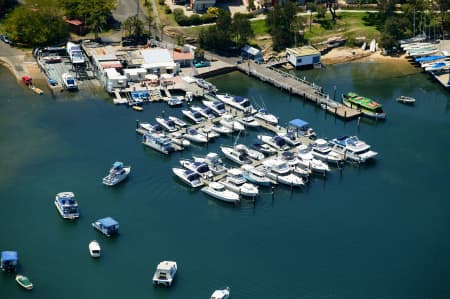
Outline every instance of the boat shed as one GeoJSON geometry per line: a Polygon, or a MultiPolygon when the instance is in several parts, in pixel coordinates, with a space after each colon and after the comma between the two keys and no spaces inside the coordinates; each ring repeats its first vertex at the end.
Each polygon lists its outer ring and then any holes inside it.
{"type": "Polygon", "coordinates": [[[17,270],[16,269],[16,267],[18,263],[18,253],[15,251],[2,251],[1,254],[0,266],[3,271],[8,271],[8,272],[17,270]]]}
{"type": "Polygon", "coordinates": [[[318,50],[311,46],[302,46],[304,47],[292,48],[286,48],[286,57],[289,62],[295,67],[301,67],[312,66],[320,63],[321,55],[318,50]]]}
{"type": "Polygon", "coordinates": [[[167,73],[175,73],[175,74],[179,72],[179,67],[174,61],[168,49],[144,49],[146,50],[141,50],[141,54],[143,58],[144,62],[141,67],[144,68],[150,73],[158,74],[167,73]]]}
{"type": "Polygon", "coordinates": [[[101,77],[102,83],[103,81],[104,86],[109,93],[113,92],[113,89],[118,88],[126,88],[127,84],[127,77],[123,75],[122,75],[114,68],[110,68],[102,70],[104,71],[101,77]]]}
{"type": "Polygon", "coordinates": [[[241,56],[245,59],[249,59],[260,62],[264,61],[262,53],[262,51],[253,47],[246,45],[241,51],[241,56]]]}
{"type": "Polygon", "coordinates": [[[128,81],[136,82],[140,82],[144,80],[147,73],[147,70],[144,68],[132,68],[128,69],[123,69],[124,77],[125,75],[128,81]]]}

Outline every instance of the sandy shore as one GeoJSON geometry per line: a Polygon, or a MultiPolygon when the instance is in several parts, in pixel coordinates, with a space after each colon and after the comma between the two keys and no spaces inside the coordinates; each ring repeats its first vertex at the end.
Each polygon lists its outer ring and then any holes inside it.
{"type": "Polygon", "coordinates": [[[321,57],[322,64],[333,64],[344,63],[360,59],[364,61],[394,62],[399,63],[403,62],[405,63],[409,63],[405,55],[397,56],[387,56],[381,55],[381,52],[375,52],[373,53],[367,50],[363,50],[359,48],[354,48],[340,47],[332,50],[326,54],[321,57]]]}

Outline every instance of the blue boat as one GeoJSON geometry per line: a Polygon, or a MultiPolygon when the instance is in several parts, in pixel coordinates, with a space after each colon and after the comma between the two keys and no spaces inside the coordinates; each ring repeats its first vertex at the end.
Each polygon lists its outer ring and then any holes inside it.
{"type": "Polygon", "coordinates": [[[18,262],[18,253],[15,251],[2,251],[1,254],[0,266],[2,270],[8,272],[12,272],[16,271],[16,269],[18,262]]]}
{"type": "Polygon", "coordinates": [[[56,195],[55,200],[55,205],[57,209],[61,216],[65,219],[74,219],[79,218],[79,210],[77,201],[75,200],[75,196],[73,192],[61,192],[56,195]]]}
{"type": "Polygon", "coordinates": [[[92,223],[92,226],[101,232],[105,235],[109,237],[118,234],[119,230],[119,224],[117,221],[110,217],[106,217],[98,220],[92,223]]]}
{"type": "Polygon", "coordinates": [[[414,60],[417,62],[425,62],[437,60],[446,58],[446,56],[439,56],[433,55],[435,56],[431,56],[421,57],[414,60]]]}

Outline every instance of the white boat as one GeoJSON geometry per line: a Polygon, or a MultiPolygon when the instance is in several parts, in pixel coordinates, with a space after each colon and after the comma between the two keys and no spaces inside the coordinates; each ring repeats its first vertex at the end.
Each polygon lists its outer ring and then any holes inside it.
{"type": "Polygon", "coordinates": [[[353,162],[363,163],[371,159],[375,158],[378,154],[377,152],[371,150],[371,146],[365,142],[361,140],[356,136],[343,136],[332,139],[329,143],[332,150],[339,153],[343,155],[346,160],[355,161],[353,162]]]}
{"type": "Polygon", "coordinates": [[[178,145],[182,147],[187,147],[191,145],[190,141],[184,138],[184,135],[180,132],[173,132],[175,133],[170,133],[169,136],[174,144],[178,145]]]}
{"type": "Polygon", "coordinates": [[[198,174],[203,178],[211,178],[213,175],[212,171],[210,170],[208,165],[204,162],[198,162],[190,160],[180,160],[180,164],[184,167],[198,174]]]}
{"type": "Polygon", "coordinates": [[[174,122],[177,126],[182,127],[188,126],[187,125],[187,123],[180,119],[174,116],[169,116],[168,119],[174,122]]]}
{"type": "Polygon", "coordinates": [[[312,153],[315,158],[326,162],[337,164],[344,162],[344,156],[332,150],[327,141],[323,139],[316,139],[312,145],[312,153]]]}
{"type": "Polygon", "coordinates": [[[191,110],[197,112],[201,115],[207,119],[213,119],[215,116],[212,111],[209,107],[202,107],[193,105],[192,107],[191,105],[191,110]]]}
{"type": "Polygon", "coordinates": [[[211,126],[211,130],[212,130],[218,133],[223,134],[229,134],[233,132],[234,131],[230,128],[224,126],[219,123],[215,123],[211,126]]]}
{"type": "Polygon", "coordinates": [[[204,157],[198,157],[194,156],[193,158],[195,162],[203,162],[207,164],[209,168],[215,176],[216,175],[221,174],[226,172],[227,168],[224,164],[220,157],[216,153],[210,152],[204,157]]]}
{"type": "Polygon", "coordinates": [[[149,131],[147,132],[153,131],[152,124],[151,124],[147,122],[139,122],[139,127],[145,129],[143,130],[149,131]]]}
{"type": "Polygon", "coordinates": [[[367,44],[365,41],[361,47],[362,50],[366,50],[367,44]]]}
{"type": "Polygon", "coordinates": [[[75,77],[68,73],[63,73],[62,76],[62,80],[64,88],[70,91],[74,91],[78,90],[78,85],[76,80],[75,77]]]}
{"type": "Polygon", "coordinates": [[[160,125],[168,131],[170,132],[174,132],[178,130],[176,126],[175,122],[167,118],[167,119],[165,118],[157,117],[156,120],[160,125]]]}
{"type": "Polygon", "coordinates": [[[198,112],[191,110],[182,110],[183,115],[184,115],[195,123],[197,123],[197,124],[204,120],[204,117],[198,112]]]}
{"type": "Polygon", "coordinates": [[[220,136],[221,135],[217,132],[213,130],[212,131],[212,126],[208,126],[208,125],[204,127],[201,127],[197,129],[200,134],[204,135],[207,139],[208,140],[210,140],[220,136]]]}
{"type": "Polygon", "coordinates": [[[278,118],[274,115],[269,113],[266,108],[262,108],[258,110],[258,111],[254,116],[255,118],[260,119],[271,124],[276,125],[278,124],[278,118]]]}
{"type": "Polygon", "coordinates": [[[167,136],[163,134],[161,134],[148,132],[143,135],[143,139],[142,143],[147,146],[155,150],[165,154],[169,154],[175,151],[175,149],[172,140],[167,136]]]}
{"type": "Polygon", "coordinates": [[[171,286],[173,282],[173,280],[177,271],[177,263],[174,261],[163,261],[158,264],[158,265],[156,270],[153,276],[153,284],[158,285],[171,286]]]}
{"type": "Polygon", "coordinates": [[[374,39],[372,39],[369,46],[369,50],[372,52],[375,52],[376,50],[376,40],[374,39]]]}
{"type": "Polygon", "coordinates": [[[202,186],[203,184],[200,177],[197,173],[187,169],[177,168],[172,168],[173,173],[185,183],[192,187],[192,188],[196,188],[202,186]]]}
{"type": "Polygon", "coordinates": [[[260,142],[253,143],[251,147],[256,150],[262,153],[267,156],[273,155],[277,153],[277,149],[274,148],[270,146],[269,145],[259,141],[260,142]]]}
{"type": "Polygon", "coordinates": [[[99,244],[96,240],[94,240],[90,242],[88,246],[91,257],[97,258],[101,256],[101,248],[99,244]]]}
{"type": "Polygon", "coordinates": [[[295,139],[299,136],[303,136],[311,139],[316,137],[316,133],[315,132],[310,126],[308,122],[297,118],[297,119],[290,120],[288,124],[288,128],[286,132],[286,136],[294,140],[295,139]]]}
{"type": "Polygon", "coordinates": [[[258,135],[257,138],[263,142],[278,150],[286,150],[290,147],[286,144],[286,140],[283,137],[276,135],[272,137],[273,136],[263,135],[258,135]]]}
{"type": "Polygon", "coordinates": [[[200,134],[198,130],[193,128],[189,128],[186,130],[186,134],[185,132],[184,137],[192,142],[200,143],[204,143],[208,142],[208,140],[205,135],[201,134],[200,134]]]}
{"type": "Polygon", "coordinates": [[[57,194],[56,195],[54,203],[57,209],[61,216],[65,219],[75,219],[79,218],[79,209],[77,201],[75,200],[75,196],[73,192],[61,192],[57,194]]]}
{"type": "Polygon", "coordinates": [[[230,114],[223,114],[219,122],[220,124],[233,130],[234,131],[241,131],[245,129],[245,128],[241,123],[234,119],[234,117],[230,114]]]}
{"type": "Polygon", "coordinates": [[[226,187],[222,184],[217,182],[211,182],[209,185],[202,188],[201,191],[213,197],[226,202],[235,203],[239,203],[240,199],[238,194],[225,188],[226,187]]]}
{"type": "Polygon", "coordinates": [[[239,151],[243,151],[247,152],[248,156],[253,159],[256,160],[261,160],[265,158],[264,154],[256,150],[250,148],[243,144],[237,144],[236,146],[235,144],[235,149],[239,151]]]}
{"type": "Polygon", "coordinates": [[[264,172],[257,169],[250,165],[245,165],[243,166],[242,167],[243,171],[242,172],[242,176],[248,181],[255,184],[268,187],[269,186],[274,182],[271,179],[267,178],[264,172]]]}
{"type": "Polygon", "coordinates": [[[215,290],[212,294],[210,298],[211,299],[229,299],[230,297],[230,289],[228,286],[227,288],[220,290],[215,290]]]}
{"type": "Polygon", "coordinates": [[[232,96],[225,94],[217,94],[216,97],[224,103],[232,107],[242,111],[250,114],[254,114],[257,110],[253,107],[248,99],[240,96],[232,96]]]}
{"type": "Polygon", "coordinates": [[[234,192],[244,196],[253,197],[258,196],[259,192],[258,188],[254,185],[250,183],[246,183],[246,179],[243,177],[241,169],[233,168],[227,171],[227,177],[219,182],[222,184],[228,189],[234,192]]]}
{"type": "Polygon", "coordinates": [[[302,142],[301,137],[293,130],[289,128],[288,129],[281,132],[279,134],[286,142],[288,144],[292,146],[297,146],[301,144],[302,142]]]}
{"type": "Polygon", "coordinates": [[[123,162],[116,161],[111,168],[110,167],[109,174],[105,177],[104,177],[102,181],[105,185],[109,186],[113,186],[119,183],[127,178],[130,173],[132,167],[128,166],[124,166],[123,162]]]}
{"type": "Polygon", "coordinates": [[[239,164],[241,165],[248,164],[252,163],[248,155],[248,152],[244,150],[235,147],[231,147],[221,146],[221,150],[227,158],[234,162],[239,164]]]}
{"type": "Polygon", "coordinates": [[[278,158],[279,158],[288,163],[289,166],[295,166],[299,163],[299,159],[297,157],[293,152],[289,151],[286,151],[279,153],[278,158]]]}
{"type": "Polygon", "coordinates": [[[204,105],[209,108],[217,115],[222,115],[226,112],[224,103],[220,101],[210,101],[204,100],[202,101],[203,105],[204,105]]]}
{"type": "Polygon", "coordinates": [[[72,64],[84,64],[85,62],[84,56],[81,48],[79,44],[75,44],[75,43],[69,41],[66,45],[66,49],[69,56],[70,60],[72,64]]]}
{"type": "Polygon", "coordinates": [[[425,68],[425,71],[434,71],[438,70],[449,69],[450,67],[450,62],[446,62],[444,61],[442,62],[438,62],[430,66],[425,68]]]}
{"type": "Polygon", "coordinates": [[[182,98],[175,96],[173,96],[167,100],[167,104],[171,107],[181,107],[183,103],[182,98]]]}
{"type": "Polygon", "coordinates": [[[401,103],[408,104],[414,104],[416,100],[415,98],[406,96],[400,96],[396,98],[397,101],[401,103]]]}
{"type": "Polygon", "coordinates": [[[272,158],[274,159],[268,159],[263,162],[263,166],[267,177],[273,180],[282,184],[294,187],[294,186],[299,187],[305,184],[303,179],[292,173],[291,169],[287,162],[283,161],[280,159],[272,158]]]}
{"type": "Polygon", "coordinates": [[[15,279],[18,284],[22,287],[27,290],[32,290],[33,288],[33,283],[31,282],[29,278],[23,275],[18,274],[15,279]]]}
{"type": "Polygon", "coordinates": [[[313,172],[319,173],[324,175],[328,172],[330,171],[328,164],[320,160],[314,158],[312,148],[306,145],[303,144],[299,146],[298,145],[297,150],[298,150],[297,155],[300,159],[299,160],[299,164],[309,168],[313,172]]]}
{"type": "Polygon", "coordinates": [[[260,126],[260,123],[252,116],[245,116],[247,117],[237,118],[237,122],[238,121],[246,127],[252,128],[256,128],[260,126]]]}

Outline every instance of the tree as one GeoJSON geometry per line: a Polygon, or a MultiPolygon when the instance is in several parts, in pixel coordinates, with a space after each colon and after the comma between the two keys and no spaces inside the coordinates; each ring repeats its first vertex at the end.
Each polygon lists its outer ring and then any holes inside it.
{"type": "Polygon", "coordinates": [[[292,33],[293,23],[296,18],[297,9],[296,5],[292,2],[287,2],[281,5],[275,5],[274,9],[270,11],[266,19],[266,25],[268,29],[272,36],[273,46],[274,50],[282,50],[294,44],[295,41],[295,37],[292,33]]]}
{"type": "Polygon", "coordinates": [[[144,25],[143,21],[139,19],[138,15],[133,15],[135,16],[129,17],[124,21],[122,25],[122,29],[128,34],[125,35],[129,36],[133,36],[138,38],[142,36],[143,36],[144,30],[144,25]]]}
{"type": "Polygon", "coordinates": [[[336,10],[336,1],[334,0],[325,0],[326,6],[326,8],[328,8],[332,16],[332,20],[335,21],[337,17],[336,10]]]}
{"type": "Polygon", "coordinates": [[[409,20],[403,16],[392,16],[386,19],[385,26],[384,30],[381,35],[381,39],[380,43],[383,48],[389,49],[397,45],[399,40],[408,37],[412,35],[409,24],[409,20]]]}
{"type": "Polygon", "coordinates": [[[250,21],[247,16],[240,13],[236,13],[233,17],[232,22],[231,31],[234,38],[234,41],[237,47],[241,47],[247,44],[249,38],[253,37],[254,33],[251,26],[250,21]]]}

